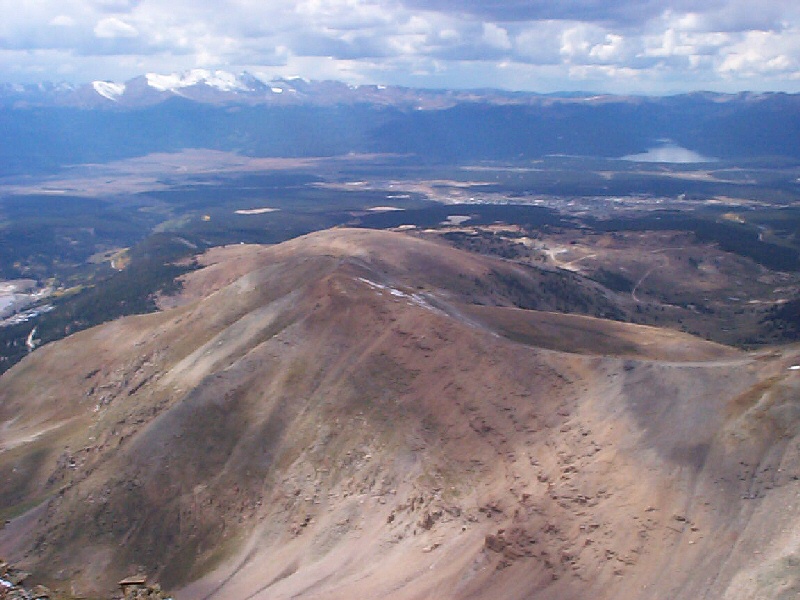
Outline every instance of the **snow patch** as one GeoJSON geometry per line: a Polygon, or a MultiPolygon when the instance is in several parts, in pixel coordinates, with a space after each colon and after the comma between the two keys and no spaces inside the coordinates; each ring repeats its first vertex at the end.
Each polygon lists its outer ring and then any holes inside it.
{"type": "Polygon", "coordinates": [[[387,286],[374,282],[365,278],[363,278],[359,277],[358,280],[377,290],[383,290],[387,289],[387,286]]]}
{"type": "Polygon", "coordinates": [[[651,148],[645,152],[623,156],[622,160],[635,162],[658,163],[667,163],[682,164],[697,163],[716,162],[717,158],[704,156],[697,152],[674,144],[667,142],[660,146],[651,148]]]}
{"type": "Polygon", "coordinates": [[[263,207],[265,208],[243,209],[239,209],[233,212],[239,215],[255,215],[273,212],[280,210],[276,208],[271,208],[263,207]]]}
{"type": "Polygon", "coordinates": [[[213,71],[202,69],[194,69],[187,72],[164,75],[153,73],[147,73],[146,78],[149,86],[157,90],[175,92],[183,88],[190,87],[195,85],[202,84],[227,92],[248,91],[249,89],[236,75],[221,70],[213,71]]]}
{"type": "Polygon", "coordinates": [[[448,215],[447,219],[441,222],[442,225],[458,226],[470,220],[472,217],[464,215],[448,215]]]}
{"type": "Polygon", "coordinates": [[[35,339],[35,335],[38,327],[34,327],[28,336],[26,340],[26,345],[30,353],[37,347],[39,340],[35,339]]]}
{"type": "Polygon", "coordinates": [[[108,99],[116,102],[124,93],[126,89],[126,85],[123,83],[116,83],[104,81],[94,81],[92,85],[95,91],[100,95],[108,99]]]}
{"type": "Polygon", "coordinates": [[[381,292],[388,291],[391,296],[398,298],[406,299],[409,304],[414,305],[436,312],[442,312],[437,309],[428,303],[422,295],[415,293],[409,294],[398,289],[383,285],[364,278],[359,277],[358,280],[366,284],[377,291],[381,292]]]}
{"type": "Polygon", "coordinates": [[[281,88],[277,87],[270,87],[271,91],[276,94],[281,94],[285,91],[281,88]]]}

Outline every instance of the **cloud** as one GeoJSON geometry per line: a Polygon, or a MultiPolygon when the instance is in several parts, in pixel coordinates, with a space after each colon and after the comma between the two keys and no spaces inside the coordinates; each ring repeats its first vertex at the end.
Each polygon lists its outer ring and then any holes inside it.
{"type": "Polygon", "coordinates": [[[800,32],[795,29],[788,35],[782,35],[774,32],[754,31],[744,33],[739,42],[725,49],[724,57],[718,66],[717,70],[726,77],[750,77],[779,75],[798,80],[800,76],[800,45],[798,36],[800,32]]]}
{"type": "Polygon", "coordinates": [[[135,27],[116,17],[109,17],[101,20],[95,26],[93,31],[98,38],[131,38],[136,37],[140,34],[135,27]]]}
{"type": "Polygon", "coordinates": [[[755,10],[751,0],[560,0],[375,0],[226,0],[41,0],[25,2],[25,10],[18,10],[18,0],[0,0],[0,78],[13,81],[53,78],[121,80],[144,71],[166,72],[202,67],[234,70],[247,69],[281,75],[292,69],[304,77],[337,76],[350,82],[397,83],[435,86],[527,88],[542,91],[581,89],[593,91],[634,89],[659,93],[698,86],[723,90],[776,88],[800,92],[796,74],[800,68],[800,7],[795,0],[761,0],[755,10]]]}
{"type": "Polygon", "coordinates": [[[624,62],[628,57],[627,46],[625,38],[618,34],[606,33],[603,41],[593,45],[589,52],[589,58],[605,63],[618,62],[624,62]]]}
{"type": "Polygon", "coordinates": [[[75,25],[76,21],[71,17],[67,15],[58,15],[54,17],[49,21],[50,25],[58,27],[71,27],[75,25]]]}
{"type": "Polygon", "coordinates": [[[490,46],[506,50],[511,49],[512,45],[507,30],[493,23],[483,23],[483,31],[482,40],[490,46]]]}
{"type": "Polygon", "coordinates": [[[550,65],[560,63],[562,59],[560,51],[562,42],[562,35],[564,28],[562,24],[550,21],[529,24],[516,34],[514,41],[515,59],[520,62],[541,65],[550,65]]]}
{"type": "MultiPolygon", "coordinates": [[[[406,6],[416,9],[450,12],[455,10],[497,22],[512,22],[557,20],[626,25],[637,25],[660,14],[669,7],[674,7],[680,10],[688,9],[697,3],[693,0],[562,0],[556,2],[549,0],[461,0],[456,7],[448,0],[406,0],[406,6]]],[[[722,0],[705,0],[706,7],[720,4],[722,0]]]]}

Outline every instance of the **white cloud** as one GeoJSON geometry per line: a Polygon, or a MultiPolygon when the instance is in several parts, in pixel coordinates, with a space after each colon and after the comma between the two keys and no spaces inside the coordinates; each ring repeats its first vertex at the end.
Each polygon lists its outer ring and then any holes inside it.
{"type": "Polygon", "coordinates": [[[718,67],[718,71],[728,77],[752,77],[762,75],[768,76],[782,74],[796,78],[800,72],[800,44],[797,37],[800,31],[794,30],[790,36],[773,32],[763,32],[759,31],[747,32],[738,43],[731,46],[725,50],[724,57],[718,67]]]}
{"type": "Polygon", "coordinates": [[[493,23],[483,23],[483,33],[482,38],[484,42],[491,46],[506,50],[511,48],[512,46],[507,30],[493,23]]]}
{"type": "Polygon", "coordinates": [[[109,17],[100,20],[94,27],[94,34],[99,38],[106,38],[110,39],[117,38],[132,38],[136,37],[140,34],[137,29],[128,23],[116,17],[109,17]]]}
{"type": "Polygon", "coordinates": [[[626,44],[624,36],[616,34],[610,33],[606,34],[604,42],[593,46],[589,52],[589,56],[602,62],[623,61],[626,57],[626,44]]]}
{"type": "Polygon", "coordinates": [[[52,18],[49,22],[50,25],[58,27],[73,27],[76,23],[75,19],[67,15],[63,15],[58,15],[52,18]]]}
{"type": "Polygon", "coordinates": [[[533,64],[555,64],[561,61],[560,49],[562,44],[562,37],[563,25],[550,21],[527,25],[524,29],[517,34],[514,40],[514,45],[516,52],[516,58],[521,62],[529,62],[533,64]]]}
{"type": "Polygon", "coordinates": [[[638,70],[627,67],[623,67],[604,65],[579,65],[570,67],[570,76],[576,79],[583,80],[606,80],[610,78],[618,78],[626,80],[636,80],[642,75],[638,70]]]}
{"type": "MultiPolygon", "coordinates": [[[[592,54],[595,48],[598,48],[597,53],[603,53],[602,46],[610,42],[610,34],[606,33],[602,28],[591,24],[577,23],[565,29],[562,33],[561,37],[560,54],[568,63],[579,63],[592,58],[592,54]]],[[[621,36],[616,37],[621,40],[621,36]]]]}

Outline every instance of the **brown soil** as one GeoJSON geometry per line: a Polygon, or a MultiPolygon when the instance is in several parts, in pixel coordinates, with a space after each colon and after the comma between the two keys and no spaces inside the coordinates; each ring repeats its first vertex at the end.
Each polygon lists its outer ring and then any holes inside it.
{"type": "Polygon", "coordinates": [[[521,310],[480,282],[512,268],[507,263],[397,233],[342,229],[322,232],[269,248],[237,247],[214,250],[204,268],[187,276],[183,299],[159,314],[117,320],[39,349],[0,378],[0,507],[10,522],[0,532],[0,553],[53,587],[72,585],[80,592],[105,592],[122,576],[144,569],[182,600],[218,599],[341,598],[733,599],[794,597],[800,583],[796,574],[800,536],[796,499],[800,490],[800,370],[800,348],[790,347],[745,354],[683,334],[591,318],[521,310]]]}

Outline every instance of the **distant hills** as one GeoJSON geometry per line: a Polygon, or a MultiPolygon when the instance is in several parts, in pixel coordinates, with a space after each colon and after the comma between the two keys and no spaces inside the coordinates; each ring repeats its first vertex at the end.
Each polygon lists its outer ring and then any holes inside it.
{"type": "Polygon", "coordinates": [[[54,83],[26,84],[0,84],[0,105],[5,108],[50,107],[129,109],[155,105],[177,97],[204,104],[223,105],[241,104],[267,106],[329,106],[362,104],[419,110],[441,110],[464,104],[485,104],[493,106],[528,106],[546,108],[561,105],[601,106],[612,104],[676,106],[688,102],[722,105],[757,104],[780,98],[793,98],[787,93],[755,93],[725,94],[701,92],[669,97],[624,96],[570,92],[543,94],[532,92],[518,92],[495,89],[421,89],[382,85],[351,85],[337,81],[310,81],[299,77],[265,80],[246,72],[236,74],[218,70],[194,69],[186,72],[169,74],[148,73],[124,82],[96,81],[84,84],[54,83]]]}
{"type": "Polygon", "coordinates": [[[524,93],[495,90],[426,90],[377,85],[351,86],[340,82],[291,79],[263,81],[252,75],[198,70],[173,75],[146,74],[123,83],[97,81],[87,84],[0,85],[0,176],[55,169],[68,164],[96,162],[187,148],[210,148],[257,156],[328,156],[357,152],[386,152],[410,154],[425,162],[528,160],[554,154],[615,158],[642,153],[667,143],[722,160],[800,159],[800,96],[780,93],[746,93],[730,95],[703,92],[667,97],[524,93]]]}

